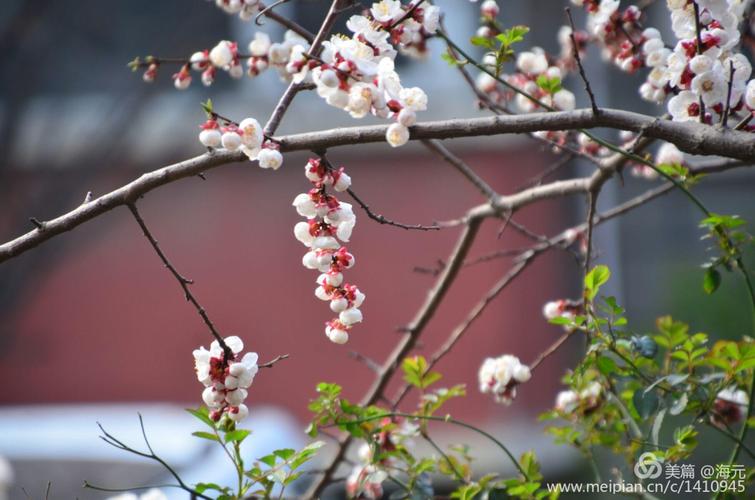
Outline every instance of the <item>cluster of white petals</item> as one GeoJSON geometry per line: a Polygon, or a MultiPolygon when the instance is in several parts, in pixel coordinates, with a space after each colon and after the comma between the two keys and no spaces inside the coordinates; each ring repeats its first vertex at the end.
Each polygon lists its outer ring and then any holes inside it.
{"type": "Polygon", "coordinates": [[[386,469],[395,469],[403,466],[395,456],[387,456],[375,461],[373,446],[380,450],[394,450],[399,446],[410,448],[414,446],[414,438],[420,435],[419,426],[401,417],[386,417],[380,423],[391,430],[376,434],[373,444],[364,443],[358,450],[356,462],[346,480],[346,491],[349,498],[356,498],[375,499],[382,498],[383,492],[382,484],[388,477],[386,469]]]}
{"type": "Polygon", "coordinates": [[[550,320],[561,317],[562,318],[573,319],[578,313],[580,309],[580,304],[564,299],[558,299],[560,300],[550,301],[544,304],[542,312],[545,319],[550,320]]]}
{"type": "Polygon", "coordinates": [[[330,170],[324,161],[318,158],[311,158],[305,166],[305,175],[313,185],[312,189],[305,193],[301,193],[294,199],[293,204],[299,215],[306,217],[307,221],[297,223],[294,228],[294,236],[309,249],[301,261],[306,268],[319,271],[315,293],[317,298],[329,302],[330,309],[339,316],[327,322],[325,330],[326,335],[333,343],[342,344],[347,343],[349,336],[348,331],[357,323],[361,323],[363,316],[360,307],[366,297],[357,287],[344,281],[343,271],[354,266],[355,258],[339,241],[348,242],[355,224],[356,218],[351,205],[340,201],[333,195],[327,192],[328,186],[337,192],[343,192],[351,186],[351,179],[342,169],[330,170]]]}
{"type": "Polygon", "coordinates": [[[246,118],[239,123],[227,123],[222,127],[215,118],[210,118],[204,124],[200,125],[201,130],[198,136],[199,142],[204,146],[211,149],[221,148],[230,151],[241,150],[252,161],[257,160],[261,168],[277,170],[282,165],[283,159],[277,144],[265,138],[262,128],[257,120],[253,118],[246,118]]]}
{"type": "Polygon", "coordinates": [[[578,410],[585,412],[589,411],[598,406],[602,398],[603,392],[602,386],[597,382],[594,381],[587,384],[585,388],[580,391],[571,390],[567,390],[559,392],[556,398],[555,408],[560,412],[566,414],[571,414],[578,410]]]}
{"type": "Polygon", "coordinates": [[[218,8],[229,14],[238,14],[239,18],[244,21],[248,21],[254,18],[262,7],[260,0],[207,0],[215,3],[218,8]]]}
{"type": "Polygon", "coordinates": [[[742,112],[751,113],[755,108],[755,81],[750,80],[752,68],[746,57],[736,51],[740,38],[739,26],[746,3],[738,0],[696,0],[700,15],[699,43],[693,4],[676,1],[667,3],[671,12],[672,28],[678,40],[676,45],[665,61],[665,65],[659,67],[662,74],[660,83],[665,83],[666,94],[675,94],[668,102],[668,110],[675,121],[700,120],[710,124],[725,113],[727,106],[733,115],[742,112]]]}
{"type": "Polygon", "coordinates": [[[258,370],[258,354],[250,352],[241,356],[244,346],[243,342],[238,336],[232,336],[224,339],[226,345],[230,350],[230,357],[226,354],[217,340],[212,342],[209,350],[202,347],[193,351],[197,378],[205,387],[201,397],[210,410],[209,417],[217,422],[225,414],[234,421],[240,421],[248,415],[248,409],[244,402],[248,394],[248,390],[258,370]]]}
{"type": "Polygon", "coordinates": [[[403,87],[394,66],[397,51],[394,45],[402,51],[417,54],[425,53],[425,40],[438,29],[439,9],[426,2],[416,8],[413,3],[403,5],[397,0],[383,0],[373,4],[367,15],[354,15],[347,22],[348,29],[352,31],[352,36],[335,35],[323,43],[323,49],[319,58],[308,58],[304,52],[293,56],[287,69],[293,73],[293,81],[313,83],[319,96],[332,106],[342,109],[355,118],[361,118],[369,114],[382,118],[390,118],[395,122],[387,129],[386,141],[393,147],[404,145],[409,140],[409,127],[417,121],[417,113],[427,109],[427,95],[420,87],[403,87]]]}
{"type": "Polygon", "coordinates": [[[740,422],[747,414],[747,410],[749,403],[749,397],[746,391],[734,387],[730,387],[722,390],[717,393],[711,418],[713,422],[721,426],[729,426],[740,422]]]}
{"type": "Polygon", "coordinates": [[[518,385],[529,380],[531,376],[530,370],[528,366],[521,363],[517,357],[508,354],[495,358],[487,358],[481,366],[478,374],[479,380],[479,388],[482,393],[492,393],[496,401],[508,405],[512,402],[516,395],[518,385]]]}

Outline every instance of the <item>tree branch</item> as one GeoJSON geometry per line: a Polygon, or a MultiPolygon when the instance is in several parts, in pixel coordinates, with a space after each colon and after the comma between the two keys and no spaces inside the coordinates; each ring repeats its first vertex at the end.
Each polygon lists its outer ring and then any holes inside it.
{"type": "MultiPolygon", "coordinates": [[[[542,130],[561,130],[577,128],[604,127],[635,131],[644,131],[644,136],[673,143],[683,151],[693,154],[716,155],[755,163],[755,142],[749,133],[720,129],[691,122],[673,122],[631,112],[604,108],[596,118],[590,109],[582,109],[569,112],[553,112],[427,122],[413,126],[411,138],[415,140],[520,133],[542,130]]],[[[41,223],[42,226],[0,246],[0,263],[18,255],[57,235],[71,230],[81,224],[119,206],[126,205],[156,188],[183,178],[194,176],[225,164],[246,160],[243,152],[219,150],[189,159],[145,174],[130,183],[91,201],[57,218],[41,223]]],[[[283,152],[322,150],[332,147],[385,141],[386,125],[343,128],[276,137],[283,152]]],[[[561,187],[570,181],[558,181],[561,187]]]]}
{"type": "Polygon", "coordinates": [[[208,328],[210,332],[222,348],[224,353],[224,357],[226,361],[233,357],[233,353],[220,334],[214,324],[209,317],[206,311],[191,292],[189,285],[193,284],[192,280],[186,278],[179,273],[160,247],[157,241],[151,233],[136,207],[135,203],[129,203],[128,207],[143,233],[164,265],[171,273],[175,278],[183,290],[186,300],[192,304],[208,328]]]}

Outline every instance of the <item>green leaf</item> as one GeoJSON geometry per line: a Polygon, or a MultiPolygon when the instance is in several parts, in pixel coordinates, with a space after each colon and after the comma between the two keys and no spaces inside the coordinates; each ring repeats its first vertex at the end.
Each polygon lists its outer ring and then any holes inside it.
{"type": "Polygon", "coordinates": [[[222,487],[214,483],[197,483],[194,488],[197,493],[203,493],[208,490],[213,490],[221,492],[227,492],[227,487],[222,487]]]}
{"type": "Polygon", "coordinates": [[[609,280],[611,274],[609,268],[604,265],[599,265],[594,268],[586,275],[584,280],[585,292],[586,297],[591,301],[596,296],[601,286],[609,280]]]}
{"type": "Polygon", "coordinates": [[[457,59],[451,54],[446,52],[441,54],[441,59],[446,62],[449,66],[454,67],[466,65],[467,61],[457,59]]]}
{"type": "Polygon", "coordinates": [[[261,462],[271,467],[274,467],[276,462],[276,457],[274,454],[270,454],[259,458],[261,462]]]}
{"type": "Polygon", "coordinates": [[[214,429],[215,427],[215,422],[210,419],[208,411],[206,407],[201,407],[198,409],[186,409],[186,411],[210,427],[214,429]]]}
{"type": "Polygon", "coordinates": [[[485,48],[490,49],[494,49],[494,45],[492,41],[488,38],[479,36],[475,36],[470,39],[471,43],[476,46],[485,48]]]}
{"type": "Polygon", "coordinates": [[[424,389],[441,379],[441,374],[435,372],[428,372],[429,368],[426,359],[422,356],[406,357],[402,363],[402,367],[404,374],[404,381],[421,389],[424,389]]]}
{"type": "Polygon", "coordinates": [[[207,115],[208,119],[211,119],[213,117],[214,113],[213,105],[212,100],[208,98],[206,102],[201,103],[201,105],[203,109],[207,115]]]}
{"type": "Polygon", "coordinates": [[[505,30],[501,33],[496,36],[496,39],[501,42],[504,47],[508,47],[513,44],[520,42],[524,40],[524,36],[530,31],[529,27],[522,25],[517,25],[505,30]]]}
{"type": "Polygon", "coordinates": [[[273,451],[273,454],[278,457],[285,461],[286,461],[290,458],[296,454],[296,450],[286,448],[288,449],[281,449],[273,451]]]}
{"type": "Polygon", "coordinates": [[[713,294],[719,287],[721,283],[721,275],[719,271],[713,267],[709,267],[705,272],[703,282],[703,288],[706,294],[713,294]]]}
{"type": "Polygon", "coordinates": [[[647,392],[641,388],[635,391],[632,399],[636,410],[642,419],[646,419],[655,412],[659,405],[660,401],[658,397],[654,391],[647,392]]]}
{"type": "Polygon", "coordinates": [[[685,392],[676,400],[673,403],[669,411],[670,414],[675,416],[680,414],[686,409],[688,402],[688,394],[685,392]]]}
{"type": "Polygon", "coordinates": [[[657,446],[659,442],[659,436],[663,421],[666,414],[666,408],[660,410],[656,416],[653,423],[651,433],[651,440],[653,444],[657,446]]]}
{"type": "Polygon", "coordinates": [[[220,442],[219,438],[214,434],[206,432],[201,431],[197,431],[192,433],[193,436],[217,442],[220,442]]]}
{"type": "Polygon", "coordinates": [[[605,375],[609,375],[619,370],[614,360],[608,357],[604,356],[599,356],[597,359],[597,366],[601,373],[605,375]]]}
{"type": "Polygon", "coordinates": [[[561,81],[559,77],[549,77],[545,75],[540,75],[536,80],[536,84],[542,89],[548,93],[552,95],[558,92],[562,88],[561,81]]]}
{"type": "Polygon", "coordinates": [[[230,431],[225,434],[224,439],[226,443],[237,442],[242,442],[247,436],[251,434],[251,431],[243,429],[238,429],[236,430],[230,431]]]}

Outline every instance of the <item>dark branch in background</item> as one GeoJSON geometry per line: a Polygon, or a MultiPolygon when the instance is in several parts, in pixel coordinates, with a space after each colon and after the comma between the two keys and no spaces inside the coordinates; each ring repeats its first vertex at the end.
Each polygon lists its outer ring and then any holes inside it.
{"type": "MultiPolygon", "coordinates": [[[[314,39],[314,35],[300,25],[286,17],[278,14],[272,10],[275,6],[282,2],[276,2],[276,3],[263,9],[265,17],[270,19],[284,27],[296,33],[305,39],[310,43],[312,43],[314,39]]],[[[258,25],[263,25],[259,20],[259,13],[255,19],[255,23],[258,25]]]]}
{"type": "MultiPolygon", "coordinates": [[[[369,206],[350,188],[347,188],[347,192],[365,212],[369,218],[381,224],[388,225],[408,230],[420,230],[424,231],[439,230],[442,228],[436,224],[431,225],[411,224],[407,224],[395,221],[387,218],[381,214],[377,214],[371,210],[369,206]]],[[[327,169],[332,171],[336,169],[327,158],[326,154],[321,152],[322,153],[316,153],[325,165],[327,169]]]]}
{"type": "Polygon", "coordinates": [[[585,72],[582,63],[577,42],[575,36],[576,27],[571,14],[571,10],[568,6],[565,10],[568,17],[571,28],[570,38],[572,43],[573,56],[577,64],[580,76],[583,81],[585,90],[589,97],[591,103],[591,107],[594,114],[598,115],[600,111],[597,105],[596,100],[585,72]]]}
{"type": "Polygon", "coordinates": [[[212,335],[223,349],[225,362],[233,358],[233,353],[220,334],[204,309],[192,293],[189,287],[194,282],[179,273],[159,246],[158,242],[151,233],[144,220],[141,216],[135,204],[131,203],[128,207],[143,233],[158,256],[165,266],[175,278],[183,290],[186,300],[192,304],[212,335]]]}
{"type": "Polygon", "coordinates": [[[459,158],[452,153],[438,140],[421,140],[424,146],[438,155],[457,170],[483,194],[487,200],[491,201],[495,199],[497,194],[475,171],[459,158]]]}
{"type": "Polygon", "coordinates": [[[349,351],[349,357],[354,359],[365,364],[369,369],[376,373],[380,373],[380,364],[375,361],[371,358],[356,351],[349,351]]]}
{"type": "Polygon", "coordinates": [[[589,272],[590,268],[592,252],[594,224],[594,219],[599,191],[598,189],[594,192],[590,192],[587,197],[588,208],[587,213],[587,225],[585,246],[586,244],[584,263],[584,272],[585,276],[589,272]]]}

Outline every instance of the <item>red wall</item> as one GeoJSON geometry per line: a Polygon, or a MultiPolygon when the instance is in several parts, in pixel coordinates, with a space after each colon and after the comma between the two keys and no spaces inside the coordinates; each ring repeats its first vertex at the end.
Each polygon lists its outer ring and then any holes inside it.
{"type": "MultiPolygon", "coordinates": [[[[342,382],[347,395],[357,400],[373,379],[373,374],[362,364],[347,356],[354,349],[381,362],[401,336],[395,329],[409,321],[432,285],[433,277],[412,272],[413,266],[431,266],[449,254],[460,229],[431,232],[408,231],[375,223],[355,207],[358,220],[349,248],[358,260],[346,278],[366,293],[364,324],[355,328],[347,346],[332,345],[323,334],[323,323],[332,316],[326,304],[313,297],[317,273],[300,266],[304,248],[293,236],[292,226],[300,220],[290,204],[295,195],[309,188],[303,173],[304,156],[288,155],[280,172],[263,171],[248,163],[208,172],[208,180],[188,179],[157,190],[140,203],[142,214],[179,271],[197,282],[192,288],[224,335],[238,334],[264,361],[288,352],[290,359],[260,373],[250,392],[249,405],[272,403],[286,407],[303,420],[307,417],[306,406],[318,381],[342,382]]],[[[68,402],[165,400],[199,405],[201,388],[193,374],[192,349],[212,341],[195,311],[185,302],[175,281],[163,268],[126,209],[120,209],[46,244],[64,253],[51,268],[27,278],[23,296],[7,321],[12,334],[0,358],[0,377],[9,382],[0,394],[1,404],[68,402]]],[[[528,362],[561,332],[540,319],[541,303],[569,292],[565,278],[573,275],[573,259],[562,252],[543,257],[496,299],[440,368],[447,384],[467,383],[470,395],[463,403],[449,407],[461,418],[492,419],[521,410],[540,411],[552,403],[567,353],[545,364],[519,394],[522,401],[507,411],[476,391],[476,374],[483,357],[511,352],[528,362]]],[[[332,152],[332,160],[347,167],[355,190],[375,211],[404,222],[423,223],[454,218],[483,199],[455,170],[428,154],[399,156],[381,150],[355,157],[346,149],[332,152]]],[[[421,352],[428,356],[507,268],[509,261],[503,259],[465,269],[423,336],[421,352]]],[[[544,160],[527,151],[504,154],[462,154],[501,193],[509,192],[540,169],[544,160]]],[[[553,232],[568,222],[569,206],[559,201],[524,210],[517,218],[539,231],[553,232]]],[[[523,246],[527,242],[509,228],[499,241],[496,236],[500,222],[487,221],[470,255],[475,256],[497,249],[523,246]]]]}

